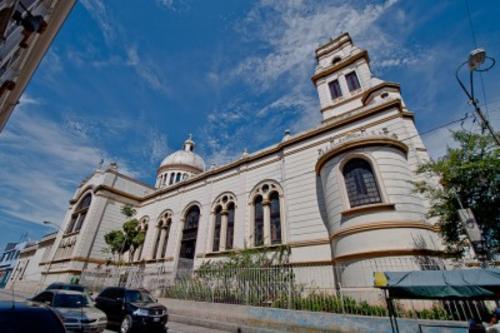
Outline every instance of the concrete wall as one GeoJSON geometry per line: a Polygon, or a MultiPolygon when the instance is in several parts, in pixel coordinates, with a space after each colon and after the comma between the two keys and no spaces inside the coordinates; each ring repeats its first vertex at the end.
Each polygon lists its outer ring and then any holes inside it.
{"type": "MultiPolygon", "coordinates": [[[[158,301],[167,307],[171,318],[176,321],[214,328],[236,331],[239,327],[242,332],[304,332],[317,333],[321,332],[328,333],[352,332],[375,333],[388,333],[392,332],[389,319],[385,317],[375,317],[335,314],[329,313],[288,310],[227,304],[220,304],[197,302],[163,298],[158,301]]],[[[466,323],[460,322],[399,319],[398,324],[401,333],[438,333],[462,333],[467,332],[466,323]],[[420,324],[422,331],[418,330],[420,324]]]]}

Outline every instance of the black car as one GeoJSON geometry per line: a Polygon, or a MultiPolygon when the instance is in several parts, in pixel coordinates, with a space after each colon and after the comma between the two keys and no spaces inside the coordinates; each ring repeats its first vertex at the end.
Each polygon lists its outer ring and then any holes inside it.
{"type": "Polygon", "coordinates": [[[106,313],[109,324],[120,324],[120,332],[125,333],[141,331],[148,332],[166,332],[165,326],[168,320],[168,316],[166,307],[158,303],[151,297],[149,293],[143,290],[130,289],[115,287],[110,287],[103,290],[95,299],[96,307],[106,313]]]}
{"type": "Polygon", "coordinates": [[[48,290],[69,290],[82,292],[86,292],[86,288],[84,286],[76,284],[72,284],[60,282],[56,282],[51,284],[45,289],[48,290]]]}
{"type": "Polygon", "coordinates": [[[0,331],[3,333],[35,333],[37,332],[66,333],[66,331],[61,318],[51,309],[47,306],[30,302],[18,302],[0,301],[0,331]]]}

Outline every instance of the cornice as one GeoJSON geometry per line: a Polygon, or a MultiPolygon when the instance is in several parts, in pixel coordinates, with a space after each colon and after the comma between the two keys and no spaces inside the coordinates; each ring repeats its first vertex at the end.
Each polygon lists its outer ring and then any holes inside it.
{"type": "Polygon", "coordinates": [[[436,227],[430,224],[423,221],[415,221],[410,220],[406,221],[382,221],[371,223],[367,223],[344,228],[342,228],[334,233],[330,236],[330,240],[336,240],[343,237],[354,234],[359,233],[376,230],[385,229],[403,228],[420,229],[428,230],[433,232],[437,232],[436,227]]]}
{"type": "Polygon", "coordinates": [[[338,256],[334,258],[333,263],[336,264],[347,261],[368,259],[373,258],[381,257],[408,256],[431,256],[442,257],[446,255],[443,251],[424,249],[390,249],[392,250],[387,250],[367,251],[359,252],[338,256]]]}
{"type": "Polygon", "coordinates": [[[364,106],[365,104],[366,106],[366,102],[371,95],[376,92],[384,88],[392,88],[398,90],[400,93],[400,86],[398,83],[385,81],[370,88],[363,92],[361,100],[364,106]]]}
{"type": "Polygon", "coordinates": [[[383,202],[383,203],[370,204],[356,207],[340,212],[342,216],[348,216],[361,213],[365,213],[383,210],[393,210],[395,209],[395,205],[396,204],[383,202]]]}
{"type": "Polygon", "coordinates": [[[368,137],[362,137],[350,140],[337,145],[337,146],[324,154],[319,158],[315,168],[318,175],[323,167],[329,160],[342,153],[354,149],[380,145],[385,146],[391,146],[398,149],[407,154],[408,150],[408,146],[400,141],[396,139],[385,136],[370,136],[368,137]]]}
{"type": "Polygon", "coordinates": [[[325,77],[350,65],[363,58],[369,63],[369,58],[367,50],[363,50],[345,59],[334,65],[327,67],[319,72],[314,74],[311,79],[314,84],[320,79],[325,77]]]}
{"type": "Polygon", "coordinates": [[[317,59],[321,58],[322,56],[327,54],[342,47],[343,45],[348,44],[352,44],[352,40],[349,34],[348,33],[344,33],[339,36],[318,47],[315,52],[316,58],[317,59]],[[344,38],[347,37],[347,39],[343,41],[340,40],[344,38]],[[330,47],[336,44],[339,44],[334,47],[330,47]]]}

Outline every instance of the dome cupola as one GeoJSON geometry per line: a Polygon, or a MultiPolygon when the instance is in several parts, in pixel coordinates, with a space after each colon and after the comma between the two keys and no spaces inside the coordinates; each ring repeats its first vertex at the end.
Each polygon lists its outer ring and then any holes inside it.
{"type": "Polygon", "coordinates": [[[156,187],[159,188],[165,187],[181,181],[193,175],[201,173],[205,171],[205,163],[202,157],[195,153],[194,154],[195,143],[192,139],[192,135],[189,135],[188,139],[184,142],[183,149],[177,151],[169,155],[162,161],[158,170],[157,177],[156,187]]]}

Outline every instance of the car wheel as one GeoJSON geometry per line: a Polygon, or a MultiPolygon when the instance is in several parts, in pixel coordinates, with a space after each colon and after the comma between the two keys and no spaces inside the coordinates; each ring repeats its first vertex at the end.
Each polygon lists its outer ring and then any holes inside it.
{"type": "Polygon", "coordinates": [[[126,315],[128,316],[125,316],[121,324],[120,328],[120,332],[123,333],[127,333],[131,332],[132,324],[132,319],[130,315],[126,315]]]}

